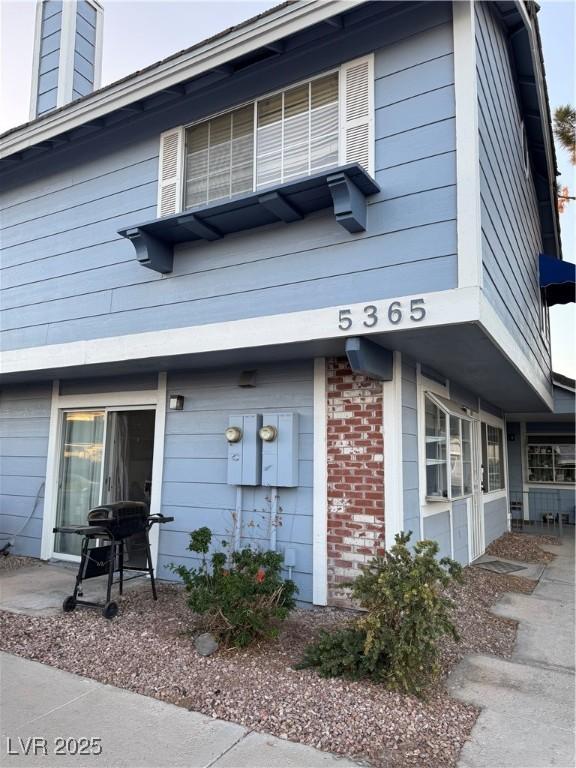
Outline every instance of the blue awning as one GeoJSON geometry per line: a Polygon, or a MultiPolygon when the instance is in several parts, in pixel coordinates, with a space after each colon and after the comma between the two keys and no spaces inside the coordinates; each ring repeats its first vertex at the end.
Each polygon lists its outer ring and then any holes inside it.
{"type": "Polygon", "coordinates": [[[576,265],[541,253],[539,258],[540,278],[540,286],[544,293],[547,305],[566,304],[575,301],[576,285],[576,265]]]}

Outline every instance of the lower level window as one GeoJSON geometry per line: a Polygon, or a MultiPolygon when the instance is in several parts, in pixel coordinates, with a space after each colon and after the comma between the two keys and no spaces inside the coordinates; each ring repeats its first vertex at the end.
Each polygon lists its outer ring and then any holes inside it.
{"type": "Polygon", "coordinates": [[[453,410],[432,396],[426,394],[425,401],[426,484],[426,496],[431,499],[455,499],[472,493],[472,454],[471,421],[461,417],[453,410]]]}
{"type": "Polygon", "coordinates": [[[503,455],[503,434],[502,429],[482,422],[482,454],[483,476],[483,488],[484,492],[491,492],[504,489],[505,485],[504,478],[503,455]]]}
{"type": "Polygon", "coordinates": [[[528,481],[542,483],[574,483],[576,479],[576,463],[574,437],[570,436],[540,436],[532,435],[528,437],[527,450],[528,481]]]}

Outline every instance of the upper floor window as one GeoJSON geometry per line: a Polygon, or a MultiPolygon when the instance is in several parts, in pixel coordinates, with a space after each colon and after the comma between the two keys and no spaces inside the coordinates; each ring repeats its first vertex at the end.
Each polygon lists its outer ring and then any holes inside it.
{"type": "Polygon", "coordinates": [[[528,481],[542,483],[574,483],[576,479],[576,457],[574,440],[573,436],[529,435],[527,442],[527,461],[528,481]]]}
{"type": "Polygon", "coordinates": [[[503,441],[503,431],[498,427],[482,422],[482,457],[483,477],[482,481],[483,491],[486,493],[504,489],[505,485],[504,476],[503,441]]]}
{"type": "Polygon", "coordinates": [[[432,395],[425,395],[426,495],[430,500],[440,499],[455,499],[472,494],[472,455],[471,424],[470,420],[461,416],[457,411],[457,406],[451,407],[432,395]]]}
{"type": "Polygon", "coordinates": [[[287,181],[338,165],[339,159],[339,90],[338,73],[332,73],[224,114],[189,127],[186,131],[185,207],[189,208],[287,181]]]}
{"type": "Polygon", "coordinates": [[[347,63],[332,71],[188,126],[175,128],[162,134],[160,144],[160,161],[158,215],[165,216],[272,187],[342,165],[357,162],[369,173],[373,173],[374,143],[374,88],[373,59],[371,55],[347,63]]]}

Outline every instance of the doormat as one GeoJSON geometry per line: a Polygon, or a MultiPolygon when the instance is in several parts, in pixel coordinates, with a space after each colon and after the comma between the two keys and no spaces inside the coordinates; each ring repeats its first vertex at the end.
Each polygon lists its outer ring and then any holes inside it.
{"type": "Polygon", "coordinates": [[[473,563],[474,567],[479,567],[492,572],[503,574],[511,573],[517,571],[526,570],[527,567],[517,564],[493,560],[495,561],[486,561],[473,563]]]}

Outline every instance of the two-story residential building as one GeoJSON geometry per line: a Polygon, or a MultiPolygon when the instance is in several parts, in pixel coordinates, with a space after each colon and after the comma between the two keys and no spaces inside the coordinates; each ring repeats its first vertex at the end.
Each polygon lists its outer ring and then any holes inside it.
{"type": "Polygon", "coordinates": [[[203,524],[236,543],[281,549],[304,602],[337,603],[339,586],[401,530],[439,541],[441,552],[468,564],[509,527],[506,414],[548,414],[554,407],[547,308],[540,285],[540,253],[562,268],[555,196],[555,162],[534,2],[368,2],[361,0],[287,3],[95,92],[97,83],[100,6],[93,0],[46,0],[38,7],[32,121],[1,135],[2,277],[2,346],[0,530],[15,538],[14,551],[43,558],[76,559],[77,542],[52,532],[55,524],[82,523],[90,506],[123,498],[140,499],[175,519],[152,542],[159,577],[172,578],[168,563],[187,561],[187,533],[203,524]]]}

